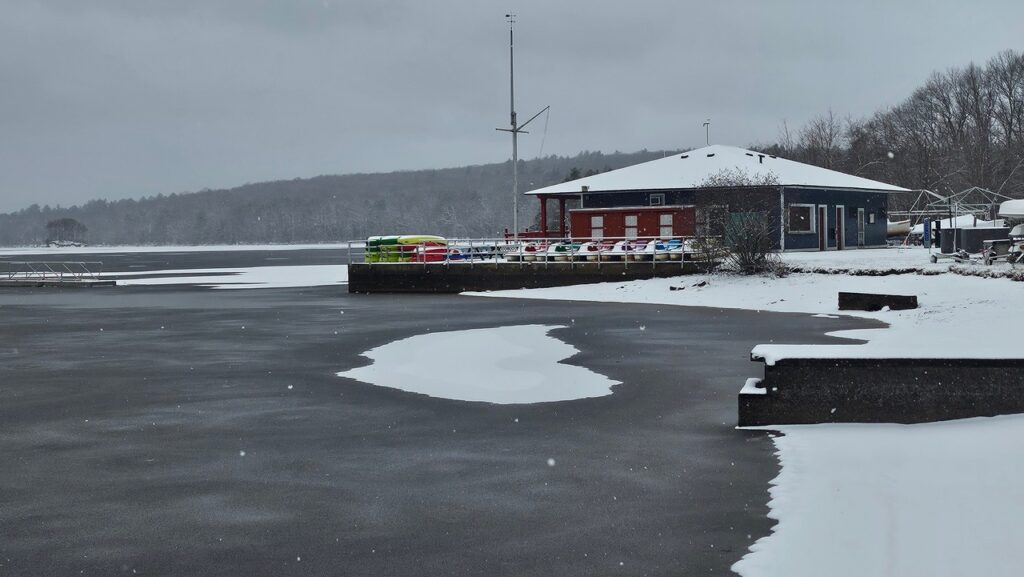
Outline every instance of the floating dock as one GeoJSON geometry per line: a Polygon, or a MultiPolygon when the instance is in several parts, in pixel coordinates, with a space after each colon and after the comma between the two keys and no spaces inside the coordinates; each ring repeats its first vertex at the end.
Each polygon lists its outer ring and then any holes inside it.
{"type": "Polygon", "coordinates": [[[116,286],[116,280],[101,278],[103,262],[69,261],[0,261],[0,288],[33,288],[44,287],[67,288],[88,288],[116,286]]]}
{"type": "Polygon", "coordinates": [[[91,288],[116,286],[116,280],[108,280],[90,279],[86,280],[68,279],[40,279],[36,278],[24,279],[12,279],[0,278],[0,288],[27,287],[46,287],[69,288],[91,288]]]}

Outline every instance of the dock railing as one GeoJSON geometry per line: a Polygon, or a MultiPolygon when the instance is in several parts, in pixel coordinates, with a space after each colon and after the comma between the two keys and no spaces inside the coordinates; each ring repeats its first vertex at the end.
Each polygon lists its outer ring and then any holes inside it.
{"type": "Polygon", "coordinates": [[[348,263],[419,265],[423,267],[434,265],[500,267],[498,266],[591,267],[599,268],[604,264],[616,262],[627,268],[646,266],[654,268],[677,262],[681,268],[687,263],[719,261],[726,252],[721,237],[642,237],[618,238],[510,239],[505,237],[448,239],[444,242],[423,242],[412,244],[372,245],[365,241],[348,241],[348,263]]]}
{"type": "Polygon", "coordinates": [[[102,273],[103,263],[99,261],[6,261],[0,260],[0,279],[9,280],[69,281],[100,280],[102,273]]]}

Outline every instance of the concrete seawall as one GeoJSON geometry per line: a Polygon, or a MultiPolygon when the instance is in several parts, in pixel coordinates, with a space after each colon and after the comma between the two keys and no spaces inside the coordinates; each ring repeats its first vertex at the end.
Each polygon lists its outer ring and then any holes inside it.
{"type": "Polygon", "coordinates": [[[868,358],[834,359],[793,358],[777,360],[774,365],[764,366],[764,380],[749,382],[739,395],[739,426],[838,422],[873,422],[916,423],[1024,412],[1024,359],[878,359],[868,358]]]}
{"type": "Polygon", "coordinates": [[[699,263],[672,261],[650,263],[652,262],[627,262],[550,262],[454,264],[381,263],[349,265],[349,293],[456,293],[466,291],[499,290],[561,286],[679,276],[704,271],[706,266],[699,263]]]}

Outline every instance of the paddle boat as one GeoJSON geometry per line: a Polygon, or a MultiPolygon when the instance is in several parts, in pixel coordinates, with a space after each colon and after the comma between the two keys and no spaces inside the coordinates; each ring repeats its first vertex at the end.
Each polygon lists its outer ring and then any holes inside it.
{"type": "Polygon", "coordinates": [[[549,245],[543,253],[538,253],[539,258],[550,261],[566,262],[573,258],[575,250],[580,246],[578,243],[564,242],[554,242],[549,245]]]}
{"type": "Polygon", "coordinates": [[[634,252],[638,260],[650,260],[663,261],[669,259],[668,247],[666,243],[659,239],[647,241],[644,245],[638,245],[634,252]]]}
{"type": "Polygon", "coordinates": [[[625,260],[627,256],[635,250],[636,246],[635,241],[625,240],[617,242],[609,249],[601,253],[601,260],[625,260]]]}
{"type": "Polygon", "coordinates": [[[575,257],[580,260],[592,261],[596,261],[600,259],[602,254],[610,249],[610,245],[597,241],[591,241],[580,244],[575,253],[575,257]]]}
{"type": "Polygon", "coordinates": [[[547,243],[541,243],[531,241],[520,243],[517,247],[505,254],[505,258],[509,261],[514,262],[524,261],[528,262],[537,260],[539,255],[543,254],[547,249],[547,243]]]}

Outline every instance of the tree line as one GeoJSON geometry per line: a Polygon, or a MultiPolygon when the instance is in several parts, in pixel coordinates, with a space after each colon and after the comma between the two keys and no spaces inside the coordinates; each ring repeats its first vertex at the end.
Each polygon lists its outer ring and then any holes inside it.
{"type": "MultiPolygon", "coordinates": [[[[777,143],[763,147],[766,151],[783,157],[917,190],[925,189],[944,195],[974,187],[979,187],[1017,198],[1024,196],[1024,53],[1006,50],[982,65],[973,63],[934,74],[905,100],[863,119],[842,118],[830,110],[793,132],[784,124],[777,143]]],[[[893,204],[906,204],[914,198],[893,198],[893,204]]]]}
{"type": "MultiPolygon", "coordinates": [[[[88,228],[87,243],[106,245],[177,245],[334,242],[381,234],[426,233],[457,237],[499,236],[512,221],[511,160],[501,163],[432,170],[329,176],[249,184],[235,188],[112,201],[98,200],[67,208],[33,205],[17,212],[0,215],[0,246],[38,245],[54,235],[54,222],[70,218],[88,228]]],[[[574,170],[592,174],[659,158],[676,151],[642,151],[633,153],[584,152],[572,157],[553,156],[519,161],[520,192],[560,182],[574,170]]],[[[538,209],[537,202],[520,199],[520,223],[533,222],[538,209]]]]}

